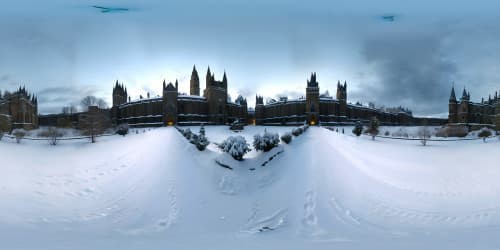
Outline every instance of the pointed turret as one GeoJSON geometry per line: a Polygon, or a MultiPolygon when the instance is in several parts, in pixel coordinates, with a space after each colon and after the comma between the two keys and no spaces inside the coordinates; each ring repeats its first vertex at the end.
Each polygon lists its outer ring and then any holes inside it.
{"type": "Polygon", "coordinates": [[[194,64],[190,81],[190,95],[200,96],[200,86],[198,73],[194,64]]]}
{"type": "Polygon", "coordinates": [[[449,101],[451,102],[455,102],[457,101],[455,93],[454,86],[452,86],[451,93],[450,92],[450,97],[449,101]]]}
{"type": "Polygon", "coordinates": [[[210,70],[210,69],[209,65],[207,70],[206,77],[206,88],[208,88],[208,86],[212,84],[212,80],[213,78],[212,74],[210,70]]]}
{"type": "Polygon", "coordinates": [[[461,100],[467,100],[467,92],[465,88],[466,87],[464,87],[462,95],[461,100]]]}

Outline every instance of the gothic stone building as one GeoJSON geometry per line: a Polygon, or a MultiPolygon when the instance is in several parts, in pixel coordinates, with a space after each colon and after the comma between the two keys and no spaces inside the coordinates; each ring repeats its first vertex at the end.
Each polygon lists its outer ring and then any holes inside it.
{"type": "Polygon", "coordinates": [[[5,92],[2,96],[0,92],[0,130],[5,131],[9,131],[16,128],[32,129],[38,127],[38,102],[36,96],[28,93],[24,87],[20,88],[14,93],[5,92]]]}
{"type": "Polygon", "coordinates": [[[111,111],[113,123],[117,124],[126,123],[133,127],[147,126],[151,126],[204,124],[226,124],[238,121],[243,123],[247,123],[247,100],[240,96],[233,102],[229,101],[227,91],[228,81],[225,71],[222,81],[215,80],[214,74],[212,74],[209,67],[206,74],[206,86],[202,96],[200,96],[200,81],[197,70],[193,67],[190,83],[190,94],[180,94],[178,90],[178,83],[176,79],[175,84],[163,82],[163,89],[161,97],[155,97],[151,98],[148,93],[147,98],[141,98],[135,101],[131,101],[126,88],[117,81],[113,89],[113,102],[111,111]]]}
{"type": "Polygon", "coordinates": [[[336,99],[327,95],[320,95],[319,84],[316,79],[316,73],[312,73],[310,78],[307,82],[306,93],[306,97],[295,100],[289,100],[286,98],[282,98],[278,101],[264,105],[263,96],[256,96],[256,103],[253,120],[255,124],[264,125],[296,125],[306,123],[313,125],[321,123],[323,125],[343,125],[352,124],[357,121],[367,123],[373,117],[377,117],[382,125],[417,125],[425,123],[435,125],[440,125],[447,122],[446,120],[433,118],[427,119],[413,117],[411,112],[402,108],[387,110],[377,109],[373,107],[365,107],[359,104],[351,104],[347,102],[347,83],[337,83],[336,99]]]}
{"type": "Polygon", "coordinates": [[[449,101],[449,111],[448,122],[451,124],[485,125],[496,125],[497,131],[500,127],[500,98],[497,91],[493,98],[489,96],[488,100],[483,100],[479,103],[475,103],[470,100],[470,93],[464,88],[461,98],[458,101],[455,94],[454,86],[452,88],[449,101]]]}

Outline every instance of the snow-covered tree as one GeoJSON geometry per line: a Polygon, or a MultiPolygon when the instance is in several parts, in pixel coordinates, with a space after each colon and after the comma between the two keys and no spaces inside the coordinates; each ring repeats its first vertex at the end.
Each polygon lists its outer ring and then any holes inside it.
{"type": "Polygon", "coordinates": [[[380,134],[379,133],[379,120],[375,117],[371,117],[369,125],[366,131],[368,133],[372,136],[372,140],[374,140],[376,135],[380,134]]]}
{"type": "Polygon", "coordinates": [[[360,136],[362,132],[363,128],[363,126],[360,121],[357,121],[354,128],[353,127],[352,133],[356,135],[356,136],[360,136]]]}
{"type": "Polygon", "coordinates": [[[198,150],[202,151],[206,149],[206,148],[209,144],[209,142],[206,137],[205,134],[205,130],[203,124],[200,127],[199,135],[197,136],[197,140],[195,144],[198,150]]]}
{"type": "Polygon", "coordinates": [[[258,151],[262,151],[266,152],[277,146],[279,143],[279,135],[276,133],[268,132],[266,129],[263,134],[264,135],[258,134],[254,135],[254,139],[253,144],[254,148],[258,151]]]}
{"type": "Polygon", "coordinates": [[[186,139],[190,140],[192,135],[193,134],[189,128],[186,128],[182,133],[186,139]]]}
{"type": "Polygon", "coordinates": [[[205,125],[201,124],[199,132],[199,134],[205,136],[205,131],[204,126],[205,125]]]}
{"type": "Polygon", "coordinates": [[[284,143],[289,144],[291,142],[292,138],[292,134],[289,132],[284,133],[281,137],[281,141],[286,142],[284,143]]]}
{"type": "Polygon", "coordinates": [[[219,143],[219,148],[224,152],[229,153],[234,159],[239,161],[243,160],[243,156],[248,152],[251,150],[248,144],[243,136],[230,136],[220,144],[219,143]]]}
{"type": "Polygon", "coordinates": [[[199,140],[199,136],[197,134],[193,133],[190,138],[189,141],[191,144],[197,145],[199,140]]]}

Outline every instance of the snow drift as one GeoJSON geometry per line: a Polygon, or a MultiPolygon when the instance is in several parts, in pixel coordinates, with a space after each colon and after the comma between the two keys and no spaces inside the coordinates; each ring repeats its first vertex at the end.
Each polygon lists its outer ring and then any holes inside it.
{"type": "MultiPolygon", "coordinates": [[[[495,237],[500,231],[500,170],[498,166],[499,140],[491,139],[485,144],[481,141],[433,142],[425,147],[414,141],[398,141],[346,135],[321,128],[312,128],[300,136],[265,153],[252,150],[240,163],[211,143],[204,152],[199,151],[173,128],[161,128],[137,134],[103,137],[95,144],[84,142],[63,142],[56,147],[37,141],[24,141],[19,144],[4,138],[0,143],[1,168],[0,185],[0,240],[6,249],[67,249],[284,249],[401,249],[444,249],[485,249],[498,247],[500,243],[495,237]],[[230,164],[234,170],[220,167],[216,160],[230,164]]],[[[264,131],[264,127],[249,127],[237,134],[221,126],[205,127],[207,139],[219,143],[231,135],[242,135],[249,143],[255,135],[264,131]]],[[[291,127],[267,127],[268,131],[282,134],[290,131],[291,127]]]]}

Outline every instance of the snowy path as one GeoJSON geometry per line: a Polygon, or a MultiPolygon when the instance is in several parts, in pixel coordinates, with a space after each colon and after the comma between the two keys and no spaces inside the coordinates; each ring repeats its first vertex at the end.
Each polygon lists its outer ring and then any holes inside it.
{"type": "MultiPolygon", "coordinates": [[[[273,154],[250,153],[247,159],[232,171],[218,166],[214,161],[221,153],[211,145],[207,151],[199,152],[172,128],[162,128],[125,137],[109,137],[95,144],[63,144],[55,147],[39,144],[17,144],[0,142],[0,153],[6,152],[0,184],[0,240],[13,248],[37,249],[37,245],[77,249],[162,249],[166,246],[182,249],[204,248],[209,249],[259,248],[272,249],[338,248],[343,249],[389,248],[398,249],[402,246],[412,246],[416,249],[454,247],[483,249],[500,244],[493,236],[500,232],[500,171],[494,163],[500,147],[499,141],[446,144],[436,142],[425,148],[413,143],[357,138],[314,127],[288,145],[279,146],[283,153],[264,167],[259,164],[273,154]],[[24,234],[31,235],[28,242],[24,234]]],[[[207,136],[217,142],[231,133],[225,127],[207,127],[207,136]]],[[[241,133],[250,141],[253,134],[264,131],[262,127],[249,127],[241,133]]],[[[291,128],[269,127],[270,131],[285,132],[291,128]]]]}

